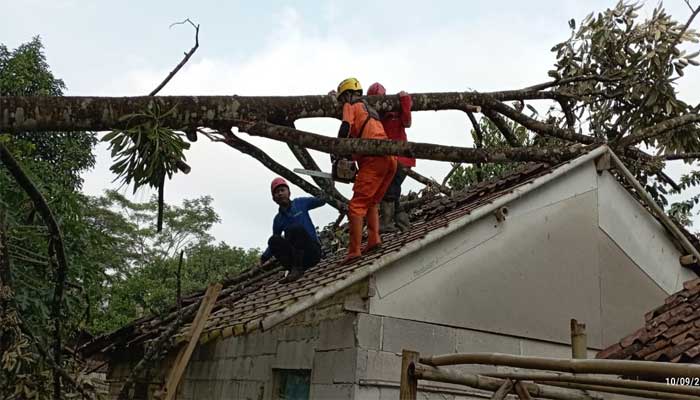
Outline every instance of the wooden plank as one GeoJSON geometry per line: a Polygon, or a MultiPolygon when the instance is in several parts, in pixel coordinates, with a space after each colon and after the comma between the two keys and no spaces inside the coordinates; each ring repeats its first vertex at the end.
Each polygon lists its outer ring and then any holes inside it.
{"type": "Polygon", "coordinates": [[[194,350],[198,343],[201,334],[205,326],[207,320],[216,302],[216,300],[222,288],[222,284],[218,283],[209,285],[203,298],[197,313],[186,336],[187,345],[181,348],[171,369],[162,392],[163,400],[171,400],[175,398],[177,388],[194,350]]]}
{"type": "Polygon", "coordinates": [[[419,353],[414,351],[407,350],[403,350],[402,355],[402,362],[400,384],[400,400],[417,400],[417,379],[415,375],[415,366],[419,361],[419,353]]]}

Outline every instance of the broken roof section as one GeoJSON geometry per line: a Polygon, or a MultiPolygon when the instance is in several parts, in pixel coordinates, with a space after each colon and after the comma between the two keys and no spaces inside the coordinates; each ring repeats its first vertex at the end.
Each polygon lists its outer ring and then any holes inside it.
{"type": "Polygon", "coordinates": [[[642,360],[681,363],[696,363],[700,361],[700,278],[683,283],[683,290],[669,296],[663,304],[645,315],[645,325],[620,341],[599,352],[596,358],[607,359],[642,360]]]}
{"type": "MultiPolygon", "coordinates": [[[[544,164],[529,164],[501,178],[481,183],[451,197],[438,196],[411,210],[411,227],[408,232],[383,235],[383,247],[365,255],[352,264],[340,266],[339,262],[344,255],[344,251],[337,251],[306,272],[302,278],[292,283],[282,284],[278,282],[282,273],[248,272],[243,274],[247,279],[242,292],[232,292],[233,284],[226,284],[203,331],[201,341],[207,341],[215,338],[241,335],[260,329],[266,330],[284,321],[343,290],[365,279],[380,269],[465,226],[471,222],[496,211],[511,201],[562,175],[579,166],[590,162],[608,151],[607,147],[601,146],[577,158],[555,166],[544,164]]],[[[145,342],[156,338],[168,327],[168,321],[157,316],[138,320],[116,331],[99,337],[84,346],[81,351],[85,356],[138,348],[145,342]]],[[[193,304],[203,295],[203,291],[184,299],[184,304],[193,304]]],[[[190,325],[184,325],[177,336],[182,337],[190,325]]]]}

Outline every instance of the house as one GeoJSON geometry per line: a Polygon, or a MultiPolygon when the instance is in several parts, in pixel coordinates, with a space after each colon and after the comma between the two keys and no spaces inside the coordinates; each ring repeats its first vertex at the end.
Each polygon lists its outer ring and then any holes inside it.
{"type": "MultiPolygon", "coordinates": [[[[294,283],[278,284],[279,273],[249,281],[219,297],[179,387],[177,399],[397,399],[402,349],[412,349],[428,355],[461,352],[496,352],[532,356],[571,357],[569,322],[572,317],[587,325],[589,358],[640,325],[639,315],[682,287],[681,283],[697,276],[679,263],[679,257],[688,254],[688,240],[696,240],[684,230],[668,231],[625,180],[607,165],[609,148],[602,146],[561,165],[531,164],[498,180],[482,183],[450,198],[439,197],[412,210],[410,232],[385,235],[383,247],[346,266],[337,265],[344,252],[333,254],[294,283]]],[[[104,358],[109,366],[110,392],[115,398],[125,378],[142,355],[144,342],[155,339],[166,328],[166,321],[148,317],[93,341],[81,349],[85,355],[104,358]]],[[[421,396],[431,399],[490,398],[490,394],[448,384],[420,385],[421,396]]],[[[173,351],[139,381],[136,397],[149,398],[154,390],[161,387],[175,356],[173,351]]],[[[495,371],[489,366],[464,366],[464,371],[495,371]]],[[[200,293],[185,301],[191,303],[200,293]]]]}

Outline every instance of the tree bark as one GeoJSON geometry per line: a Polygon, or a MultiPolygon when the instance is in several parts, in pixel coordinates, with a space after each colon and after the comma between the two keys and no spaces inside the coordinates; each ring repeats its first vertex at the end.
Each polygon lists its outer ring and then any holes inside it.
{"type": "Polygon", "coordinates": [[[239,122],[239,128],[250,134],[297,145],[327,153],[337,154],[384,155],[397,155],[415,158],[468,163],[485,162],[505,163],[534,161],[555,163],[576,157],[586,151],[586,147],[533,147],[486,149],[479,149],[411,142],[405,142],[386,140],[358,139],[339,139],[311,133],[262,122],[255,123],[239,122]]]}
{"type": "MultiPolygon", "coordinates": [[[[161,96],[154,98],[149,96],[131,97],[53,97],[49,96],[27,97],[6,96],[0,98],[0,132],[42,131],[102,131],[125,127],[127,123],[122,117],[142,112],[158,104],[161,110],[176,110],[161,121],[163,125],[176,129],[188,127],[212,127],[238,120],[259,120],[274,121],[278,123],[289,122],[302,118],[323,117],[341,118],[342,109],[335,97],[326,95],[262,97],[235,96],[161,96]]],[[[494,102],[528,99],[555,99],[561,95],[551,92],[518,90],[486,93],[470,92],[420,93],[412,95],[413,102],[412,111],[460,110],[479,113],[481,105],[495,109],[494,102]]],[[[401,110],[398,95],[364,97],[369,104],[381,112],[401,110]]]]}

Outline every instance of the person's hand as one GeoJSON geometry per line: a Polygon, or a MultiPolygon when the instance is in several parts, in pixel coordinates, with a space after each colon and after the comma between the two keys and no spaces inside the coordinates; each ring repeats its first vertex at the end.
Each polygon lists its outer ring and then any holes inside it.
{"type": "Polygon", "coordinates": [[[401,91],[397,94],[401,97],[408,96],[410,95],[406,92],[402,90],[403,91],[401,91]]]}

